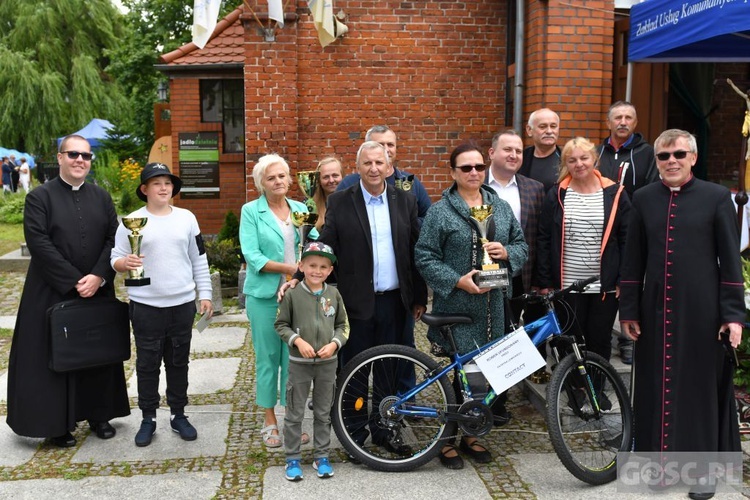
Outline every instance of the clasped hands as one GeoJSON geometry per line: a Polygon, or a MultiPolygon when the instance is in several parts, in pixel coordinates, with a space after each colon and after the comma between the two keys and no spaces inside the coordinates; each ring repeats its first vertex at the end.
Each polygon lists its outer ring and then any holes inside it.
{"type": "Polygon", "coordinates": [[[322,359],[329,359],[336,351],[338,346],[335,342],[331,342],[325,345],[316,352],[312,346],[301,337],[299,337],[294,340],[294,344],[304,358],[315,358],[316,356],[322,359]]]}

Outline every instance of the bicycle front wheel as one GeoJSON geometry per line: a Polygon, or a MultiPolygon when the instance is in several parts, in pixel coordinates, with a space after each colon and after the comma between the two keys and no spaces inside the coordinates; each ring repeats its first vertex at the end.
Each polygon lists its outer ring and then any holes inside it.
{"type": "Polygon", "coordinates": [[[582,352],[586,376],[581,375],[579,363],[572,353],[564,358],[554,370],[547,391],[547,420],[548,430],[555,451],[563,464],[576,478],[593,485],[607,484],[616,478],[616,459],[618,451],[629,451],[631,447],[633,421],[632,410],[627,390],[622,380],[610,363],[599,355],[591,352],[582,352]]]}
{"type": "Polygon", "coordinates": [[[446,375],[426,387],[409,400],[401,404],[398,408],[430,410],[438,416],[404,416],[395,412],[397,401],[409,390],[438,372],[438,364],[427,355],[411,347],[396,345],[383,345],[366,350],[353,358],[343,369],[338,377],[332,415],[332,423],[337,436],[346,450],[361,462],[374,469],[389,472],[399,472],[412,470],[425,464],[437,456],[444,442],[455,433],[456,425],[454,421],[446,421],[445,414],[450,408],[455,408],[455,394],[446,375]]]}

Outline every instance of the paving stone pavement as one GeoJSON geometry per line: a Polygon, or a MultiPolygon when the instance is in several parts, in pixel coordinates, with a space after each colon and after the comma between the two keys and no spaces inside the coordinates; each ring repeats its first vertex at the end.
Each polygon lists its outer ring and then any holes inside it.
{"type": "MultiPolygon", "coordinates": [[[[293,484],[283,479],[284,449],[266,449],[259,434],[263,424],[262,413],[255,404],[254,355],[245,314],[230,305],[203,333],[194,332],[191,358],[189,419],[198,429],[198,440],[184,443],[169,427],[169,411],[163,398],[153,443],[147,448],[135,448],[133,438],[141,421],[135,396],[134,358],[125,363],[132,414],[112,422],[118,433],[112,440],[102,441],[81,424],[74,433],[79,445],[70,449],[57,449],[38,439],[15,436],[5,424],[9,338],[0,336],[0,476],[0,499],[107,499],[136,498],[140,500],[171,498],[262,499],[322,498],[339,499],[383,499],[398,496],[411,499],[473,498],[551,499],[566,498],[599,499],[604,497],[645,498],[650,495],[619,494],[615,484],[594,488],[576,480],[563,467],[552,450],[543,418],[517,386],[510,393],[509,408],[515,417],[508,426],[494,429],[481,440],[493,453],[494,460],[488,464],[474,464],[467,460],[463,471],[444,470],[437,459],[411,473],[381,473],[348,462],[338,440],[333,435],[331,457],[336,476],[326,480],[317,479],[312,468],[312,444],[302,447],[305,481],[293,484]]],[[[0,273],[0,328],[12,328],[24,275],[19,273],[0,273]]],[[[302,428],[312,433],[312,414],[308,410],[302,428]]],[[[419,324],[415,336],[424,343],[424,325],[419,324]]],[[[728,491],[720,498],[743,498],[739,492],[728,491]]],[[[685,492],[672,492],[663,498],[686,498],[685,492]]],[[[279,422],[283,425],[283,408],[277,407],[279,422]]],[[[750,442],[744,442],[745,453],[750,452],[750,442]]]]}

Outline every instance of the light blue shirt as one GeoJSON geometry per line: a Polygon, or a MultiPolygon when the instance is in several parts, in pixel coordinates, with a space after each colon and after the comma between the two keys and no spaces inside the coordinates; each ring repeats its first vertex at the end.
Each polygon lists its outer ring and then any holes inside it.
{"type": "Polygon", "coordinates": [[[360,181],[362,191],[367,211],[370,228],[373,252],[373,283],[375,292],[383,292],[399,288],[399,284],[396,263],[395,252],[393,244],[388,203],[385,186],[382,193],[377,196],[371,195],[360,181]]]}

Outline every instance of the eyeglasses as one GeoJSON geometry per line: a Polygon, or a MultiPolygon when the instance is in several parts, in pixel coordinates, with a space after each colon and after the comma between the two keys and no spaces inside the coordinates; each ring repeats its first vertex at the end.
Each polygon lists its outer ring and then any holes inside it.
{"type": "Polygon", "coordinates": [[[473,170],[471,169],[476,169],[477,172],[481,172],[485,171],[487,165],[483,164],[475,164],[473,165],[466,165],[456,166],[455,169],[459,169],[463,172],[465,173],[469,173],[473,170]]]}
{"type": "Polygon", "coordinates": [[[685,159],[689,151],[680,150],[672,152],[662,152],[655,154],[656,158],[660,161],[668,161],[671,155],[677,160],[685,159]]]}
{"type": "Polygon", "coordinates": [[[76,160],[79,156],[85,161],[91,161],[95,159],[95,153],[91,153],[74,151],[61,151],[62,154],[66,154],[68,158],[72,160],[76,160]]]}

